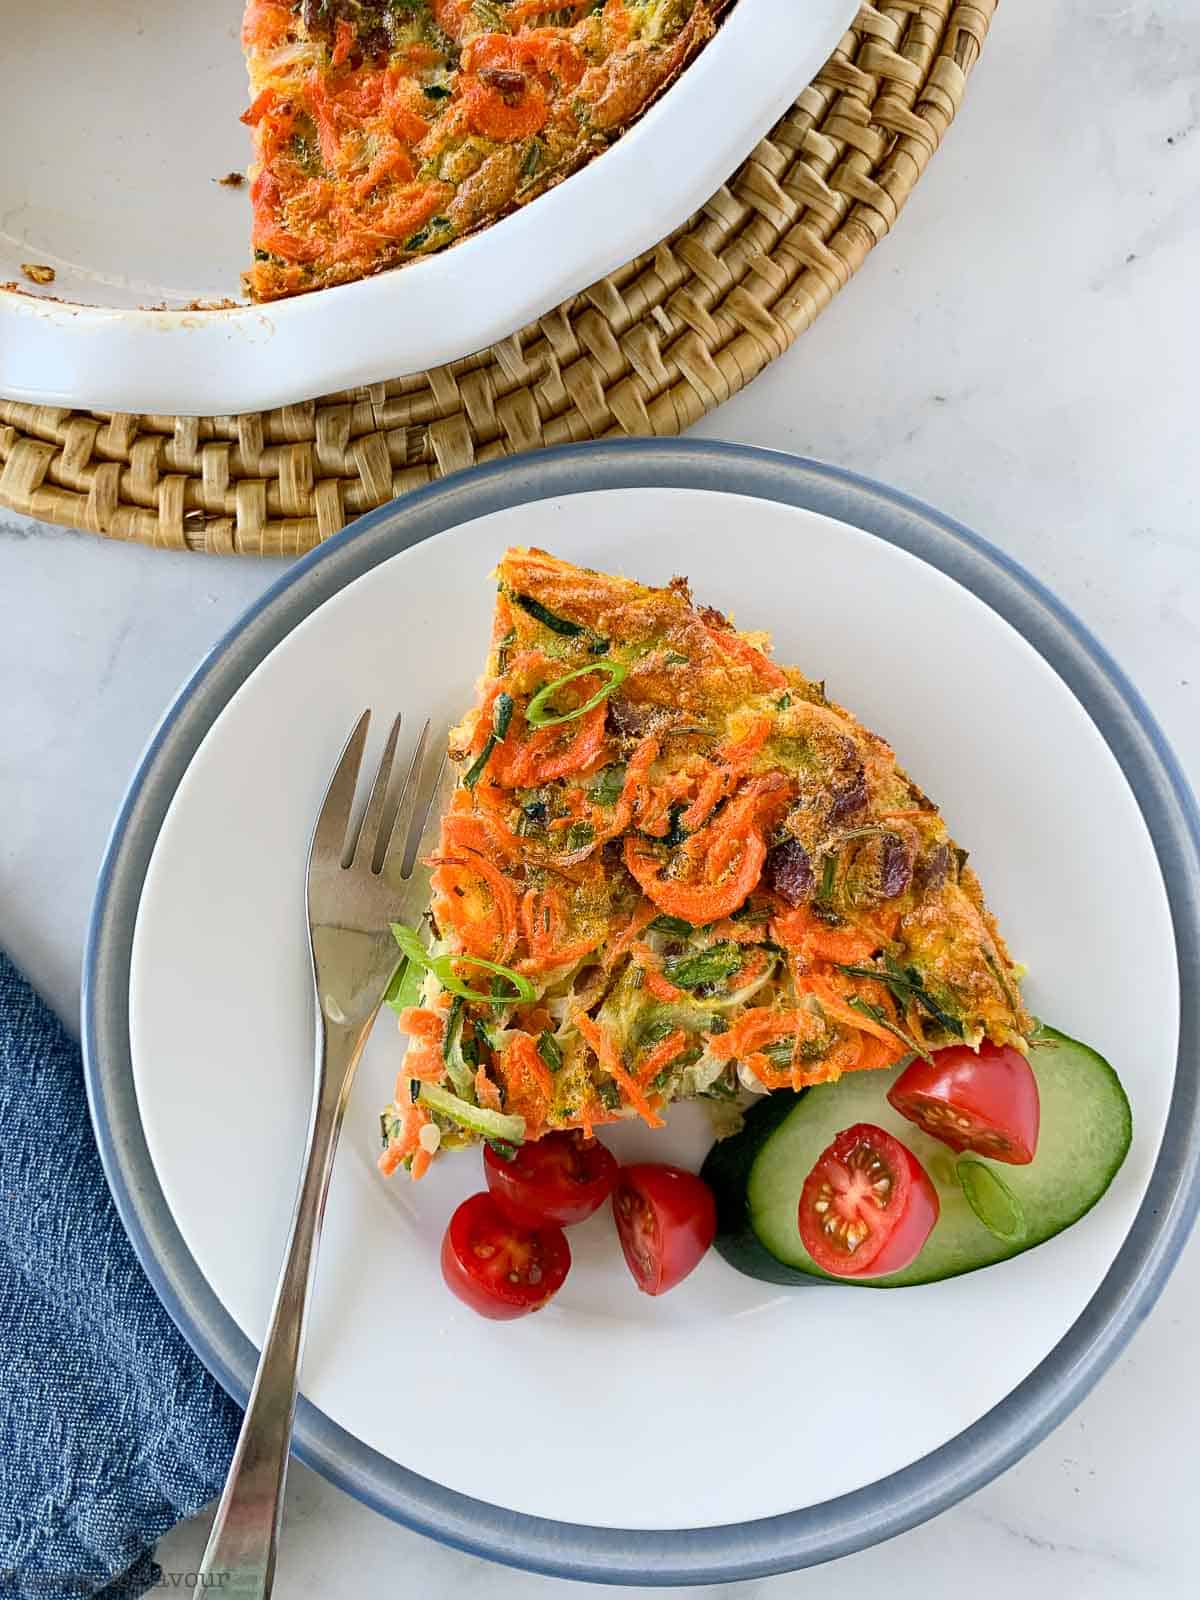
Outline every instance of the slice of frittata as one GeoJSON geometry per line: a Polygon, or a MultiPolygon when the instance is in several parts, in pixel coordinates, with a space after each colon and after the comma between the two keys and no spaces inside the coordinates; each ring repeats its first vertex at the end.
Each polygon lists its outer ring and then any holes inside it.
{"type": "Polygon", "coordinates": [[[501,563],[491,647],[476,704],[449,738],[459,777],[432,866],[430,928],[398,933],[411,962],[397,1002],[409,1041],[392,1104],[383,1115],[385,1173],[404,1163],[419,1177],[437,1148],[487,1138],[503,1145],[634,1116],[656,1127],[668,1102],[691,1095],[734,1101],[742,1092],[806,1086],[962,1041],[1023,1044],[1032,1025],[1019,996],[1018,976],[972,871],[934,805],[897,764],[891,749],[798,670],[773,663],[765,635],[737,631],[720,612],[694,603],[685,579],[659,589],[570,565],[536,549],[509,549],[501,563]]]}

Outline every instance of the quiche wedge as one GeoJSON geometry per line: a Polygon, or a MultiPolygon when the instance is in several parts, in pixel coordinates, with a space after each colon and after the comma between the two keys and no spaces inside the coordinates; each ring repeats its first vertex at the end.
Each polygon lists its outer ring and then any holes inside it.
{"type": "Polygon", "coordinates": [[[682,577],[663,589],[573,566],[540,550],[511,548],[500,562],[491,644],[476,703],[449,737],[458,778],[431,866],[429,928],[394,930],[408,961],[389,994],[408,1042],[392,1103],[382,1114],[384,1174],[404,1165],[419,1178],[437,1150],[486,1139],[500,1150],[555,1129],[591,1130],[622,1117],[658,1126],[670,1101],[695,1095],[734,1106],[749,1093],[813,1085],[962,1042],[1025,1045],[1031,1030],[1014,967],[973,872],[935,806],[898,765],[889,746],[797,669],[774,663],[765,634],[739,631],[718,611],[695,603],[682,577]]]}
{"type": "Polygon", "coordinates": [[[255,156],[251,171],[254,263],[243,279],[252,298],[262,301],[350,281],[455,243],[544,192],[610,145],[673,82],[715,31],[716,18],[733,0],[315,0],[247,0],[242,33],[252,100],[243,120],[253,129],[255,156]]]}

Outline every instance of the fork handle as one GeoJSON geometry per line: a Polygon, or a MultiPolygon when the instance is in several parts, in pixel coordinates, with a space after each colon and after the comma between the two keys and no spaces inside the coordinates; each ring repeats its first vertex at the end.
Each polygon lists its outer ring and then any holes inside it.
{"type": "Polygon", "coordinates": [[[272,1589],[300,1367],[323,1216],[336,1147],[354,1067],[365,1039],[366,1028],[343,1029],[319,1022],[317,1047],[325,1062],[310,1119],[304,1164],[287,1245],[270,1319],[239,1437],[200,1567],[200,1578],[215,1577],[223,1595],[241,1600],[266,1600],[272,1589]]]}

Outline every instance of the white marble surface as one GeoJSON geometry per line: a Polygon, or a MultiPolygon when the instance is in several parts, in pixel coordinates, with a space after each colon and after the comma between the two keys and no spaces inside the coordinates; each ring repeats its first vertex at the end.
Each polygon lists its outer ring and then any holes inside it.
{"type": "MultiPolygon", "coordinates": [[[[698,431],[826,458],[888,481],[942,508],[998,542],[1061,594],[1114,653],[1151,703],[1194,781],[1200,784],[1200,550],[1195,433],[1200,352],[1200,16],[1192,0],[1007,0],[960,119],[897,230],[799,347],[698,431]]],[[[32,525],[0,512],[0,939],[67,1016],[75,1016],[83,935],[97,863],[126,778],[159,715],[190,667],[278,570],[268,565],[165,555],[32,525]]],[[[1193,1242],[1146,1327],[1095,1393],[1020,1466],[932,1524],[826,1570],[712,1591],[775,1600],[818,1593],[831,1582],[905,1599],[952,1593],[1004,1600],[1017,1589],[1037,1600],[1172,1600],[1194,1594],[1200,1539],[1194,1503],[1200,1248],[1193,1242]]],[[[386,1523],[300,1467],[291,1476],[280,1595],[559,1596],[584,1590],[462,1557],[386,1523]]],[[[204,1528],[195,1522],[163,1541],[160,1559],[177,1573],[195,1567],[204,1528]]]]}

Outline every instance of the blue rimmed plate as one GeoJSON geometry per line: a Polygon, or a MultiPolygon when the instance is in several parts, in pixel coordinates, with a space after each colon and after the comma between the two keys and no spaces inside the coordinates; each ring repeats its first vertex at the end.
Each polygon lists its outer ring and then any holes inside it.
{"type": "MultiPolygon", "coordinates": [[[[436,1274],[439,1235],[454,1201],[479,1183],[473,1156],[441,1162],[422,1186],[383,1185],[372,1170],[378,1110],[396,1069],[395,1033],[378,1029],[356,1083],[331,1197],[296,1443],[308,1462],[381,1511],[446,1541],[512,1563],[577,1578],[674,1584],[749,1577],[827,1559],[896,1533],[987,1481],[1058,1422],[1112,1359],[1160,1289],[1194,1214],[1199,1136],[1194,1071],[1197,1038],[1198,830],[1194,804],[1144,705],[1079,624],[1030,577],[966,531],[895,493],[821,466],[730,446],[628,442],[524,457],[445,482],[373,514],[290,571],[201,664],[153,740],[119,817],[100,885],[85,974],[85,1047],[94,1121],[121,1214],[168,1309],[207,1364],[235,1395],[247,1392],[290,1208],[307,1105],[309,1035],[300,872],[307,832],[332,754],[363,703],[446,719],[465,702],[482,656],[492,595],[485,577],[506,542],[540,543],[565,556],[659,582],[686,571],[699,597],[775,634],[778,658],[797,662],[888,738],[971,851],[1043,1016],[1098,1045],[1120,1069],[1134,1105],[1135,1145],[1112,1191],[1077,1229],[990,1272],[903,1294],[778,1290],[743,1279],[713,1257],[667,1301],[638,1299],[600,1216],[571,1236],[577,1264],[565,1290],[539,1318],[501,1328],[477,1321],[446,1296],[436,1274]],[[908,1353],[933,1343],[937,1367],[919,1372],[908,1353]]],[[[696,1109],[682,1107],[662,1136],[621,1129],[625,1148],[695,1162],[707,1138],[696,1109]]]]}

